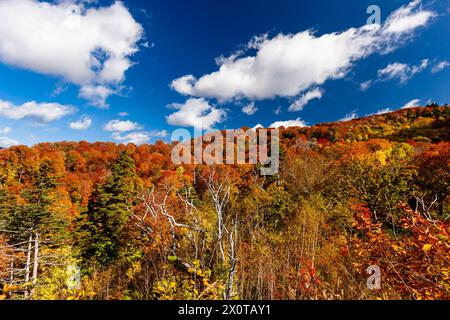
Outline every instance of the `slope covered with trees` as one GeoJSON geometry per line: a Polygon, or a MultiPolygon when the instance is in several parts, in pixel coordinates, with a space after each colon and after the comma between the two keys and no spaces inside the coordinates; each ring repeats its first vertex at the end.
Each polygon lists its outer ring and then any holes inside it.
{"type": "Polygon", "coordinates": [[[32,147],[18,146],[0,151],[0,230],[0,273],[2,298],[63,299],[405,299],[450,299],[450,222],[449,217],[450,107],[432,105],[358,119],[347,122],[329,123],[303,128],[294,127],[280,130],[280,172],[277,176],[261,177],[254,165],[174,165],[171,160],[172,145],[161,142],[142,146],[79,142],[43,143],[32,147]],[[26,243],[30,235],[39,234],[39,261],[36,280],[14,285],[9,276],[12,261],[26,261],[28,251],[13,250],[17,243],[26,243]],[[368,288],[369,266],[381,272],[381,288],[368,288]],[[74,276],[72,285],[66,280],[74,276]]]}

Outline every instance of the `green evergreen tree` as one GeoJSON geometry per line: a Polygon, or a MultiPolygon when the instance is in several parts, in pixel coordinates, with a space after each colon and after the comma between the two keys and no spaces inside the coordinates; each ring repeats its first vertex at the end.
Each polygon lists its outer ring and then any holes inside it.
{"type": "Polygon", "coordinates": [[[130,216],[129,209],[132,207],[135,196],[135,182],[136,174],[135,163],[127,151],[123,151],[111,166],[111,174],[104,185],[98,185],[89,202],[87,212],[82,215],[79,228],[82,235],[78,242],[84,262],[94,259],[102,265],[107,265],[117,259],[120,253],[120,245],[122,238],[124,228],[130,216]]]}
{"type": "Polygon", "coordinates": [[[6,229],[10,222],[10,219],[16,209],[16,201],[15,196],[10,193],[6,188],[2,188],[1,190],[0,188],[0,229],[6,229]]]}
{"type": "Polygon", "coordinates": [[[2,224],[6,229],[17,232],[16,240],[24,240],[28,238],[28,231],[32,230],[39,233],[42,236],[51,235],[53,238],[55,235],[60,236],[65,233],[67,225],[66,221],[58,216],[51,210],[53,205],[58,199],[54,192],[58,184],[58,177],[54,173],[53,167],[49,160],[44,160],[40,165],[38,170],[33,177],[33,184],[29,187],[22,190],[20,196],[24,201],[18,203],[17,198],[6,190],[0,192],[0,213],[2,224]]]}

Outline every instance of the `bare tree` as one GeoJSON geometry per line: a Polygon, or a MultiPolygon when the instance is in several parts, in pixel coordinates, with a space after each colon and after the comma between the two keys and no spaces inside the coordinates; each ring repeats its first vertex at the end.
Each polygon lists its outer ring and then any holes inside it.
{"type": "Polygon", "coordinates": [[[171,229],[172,245],[172,253],[176,256],[176,232],[177,228],[185,228],[197,232],[201,232],[205,231],[200,226],[200,221],[195,213],[197,209],[192,201],[190,188],[185,188],[183,194],[173,187],[166,187],[161,191],[154,188],[138,197],[138,198],[144,206],[144,212],[140,214],[138,213],[133,213],[132,215],[135,220],[135,225],[146,234],[149,235],[154,231],[149,222],[149,218],[153,218],[155,222],[160,216],[169,223],[171,229]],[[179,223],[171,212],[169,201],[170,194],[175,193],[180,204],[184,207],[186,215],[192,218],[192,224],[179,223]]]}
{"type": "MultiPolygon", "coordinates": [[[[26,299],[31,299],[33,294],[34,287],[37,283],[38,269],[41,263],[41,258],[39,250],[40,240],[38,232],[31,229],[26,231],[23,237],[29,239],[0,246],[0,251],[5,257],[10,259],[9,269],[5,270],[0,270],[0,282],[8,283],[8,290],[10,294],[21,295],[26,299]],[[31,266],[33,266],[32,275],[31,272],[31,266]],[[8,276],[8,279],[7,279],[3,276],[8,276]]],[[[0,229],[0,233],[11,234],[20,234],[20,232],[16,231],[0,229]]]]}
{"type": "Polygon", "coordinates": [[[236,270],[236,265],[238,260],[237,255],[237,238],[238,218],[237,213],[228,224],[225,213],[230,200],[232,184],[229,178],[225,172],[217,171],[215,167],[212,167],[208,174],[203,178],[214,206],[217,219],[217,241],[222,262],[226,266],[228,271],[227,282],[227,286],[224,293],[224,299],[228,300],[231,298],[236,270]]]}
{"type": "Polygon", "coordinates": [[[423,195],[419,195],[414,194],[415,202],[415,208],[413,208],[416,212],[420,212],[426,219],[430,221],[434,221],[431,215],[431,211],[434,206],[438,201],[438,195],[435,195],[434,198],[427,202],[426,197],[423,195]]]}
{"type": "Polygon", "coordinates": [[[229,265],[230,263],[228,274],[228,281],[226,290],[224,296],[227,300],[231,298],[234,283],[234,279],[236,271],[237,259],[237,245],[236,247],[237,239],[237,219],[234,219],[232,225],[233,225],[233,229],[232,230],[229,234],[229,265]]]}
{"type": "Polygon", "coordinates": [[[204,182],[205,182],[215,209],[217,220],[217,240],[221,257],[223,262],[225,262],[225,254],[224,250],[223,239],[224,233],[228,233],[224,221],[224,212],[227,205],[230,199],[231,187],[226,176],[219,177],[221,178],[216,177],[216,172],[215,168],[212,168],[209,173],[207,177],[203,177],[204,182]]]}

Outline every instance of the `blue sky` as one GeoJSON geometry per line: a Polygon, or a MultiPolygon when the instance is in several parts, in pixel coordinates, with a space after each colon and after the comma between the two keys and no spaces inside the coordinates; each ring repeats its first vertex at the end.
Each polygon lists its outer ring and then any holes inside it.
{"type": "Polygon", "coordinates": [[[450,101],[450,89],[448,79],[450,75],[450,1],[350,0],[345,1],[323,0],[311,1],[223,0],[149,1],[145,0],[113,1],[74,1],[0,0],[0,146],[69,140],[107,141],[144,143],[161,139],[170,140],[170,133],[177,128],[237,128],[244,126],[310,125],[417,105],[423,105],[431,101],[443,104],[450,101]],[[367,26],[367,7],[377,4],[381,14],[381,25],[367,26]]]}

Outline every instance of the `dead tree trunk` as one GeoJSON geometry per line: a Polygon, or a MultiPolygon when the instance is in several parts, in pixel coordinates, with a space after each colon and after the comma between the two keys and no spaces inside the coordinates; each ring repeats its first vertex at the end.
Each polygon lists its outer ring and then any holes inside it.
{"type": "Polygon", "coordinates": [[[234,280],[236,272],[237,256],[237,233],[238,217],[237,215],[231,220],[226,218],[225,214],[231,197],[231,183],[226,174],[216,172],[215,168],[213,168],[208,177],[204,179],[214,206],[217,218],[217,240],[222,262],[222,263],[227,269],[227,284],[223,295],[224,299],[229,300],[231,297],[233,292],[234,280]]]}
{"type": "Polygon", "coordinates": [[[237,248],[236,244],[237,242],[237,220],[236,218],[233,222],[233,229],[229,234],[229,264],[230,264],[228,272],[228,280],[227,287],[225,293],[225,299],[228,300],[231,298],[234,284],[234,280],[236,271],[237,259],[237,254],[236,256],[237,248]]]}
{"type": "Polygon", "coordinates": [[[226,176],[216,177],[216,172],[213,168],[208,177],[204,179],[208,189],[211,198],[213,203],[217,218],[217,240],[219,249],[223,263],[225,264],[226,258],[223,241],[224,234],[227,233],[224,218],[224,213],[230,199],[231,187],[228,183],[226,176]],[[220,181],[219,179],[225,179],[220,181]]]}
{"type": "Polygon", "coordinates": [[[38,266],[39,256],[39,235],[37,231],[36,231],[35,235],[34,246],[34,252],[33,271],[33,275],[32,277],[33,281],[33,285],[35,285],[37,281],[38,266]]]}
{"type": "MultiPolygon", "coordinates": [[[[30,231],[29,241],[28,242],[27,259],[25,269],[25,284],[28,284],[30,279],[30,270],[31,260],[31,256],[33,241],[33,235],[30,231]]],[[[30,294],[29,290],[28,289],[25,293],[25,298],[28,298],[30,294]]]]}
{"type": "Polygon", "coordinates": [[[14,256],[12,256],[11,259],[10,274],[10,284],[12,287],[14,280],[14,256]]]}

